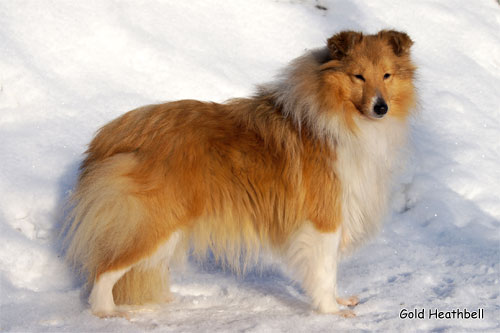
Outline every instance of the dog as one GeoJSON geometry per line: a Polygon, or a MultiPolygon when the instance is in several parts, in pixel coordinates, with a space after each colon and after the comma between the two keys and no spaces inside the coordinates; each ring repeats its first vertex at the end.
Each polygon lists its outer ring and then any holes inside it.
{"type": "Polygon", "coordinates": [[[358,297],[339,298],[336,289],[337,264],[342,253],[348,252],[377,230],[388,205],[391,182],[407,140],[410,116],[415,108],[416,94],[414,86],[415,66],[410,59],[411,38],[405,33],[392,30],[384,30],[372,35],[343,30],[328,39],[325,47],[311,51],[293,61],[274,82],[258,87],[254,96],[229,100],[223,104],[186,100],[146,106],[130,111],[101,128],[91,142],[83,160],[64,231],[68,258],[86,278],[90,292],[89,301],[92,313],[100,317],[125,316],[118,304],[140,304],[166,301],[169,297],[169,264],[188,253],[200,259],[211,253],[215,259],[239,272],[257,261],[260,254],[269,251],[281,258],[310,299],[317,312],[353,317],[353,309],[341,307],[358,304],[358,297]]]}

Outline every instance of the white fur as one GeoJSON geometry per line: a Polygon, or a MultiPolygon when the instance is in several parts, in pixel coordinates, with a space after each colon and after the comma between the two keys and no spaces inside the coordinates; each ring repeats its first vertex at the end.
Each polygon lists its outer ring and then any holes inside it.
{"type": "Polygon", "coordinates": [[[107,272],[100,275],[98,279],[94,283],[93,288],[89,297],[89,302],[91,306],[91,311],[95,314],[101,316],[109,316],[114,314],[116,310],[116,306],[114,302],[112,291],[113,287],[118,280],[131,268],[131,266],[126,268],[118,270],[107,272]]]}
{"type": "Polygon", "coordinates": [[[143,260],[138,264],[138,268],[146,270],[148,269],[152,269],[159,266],[159,265],[163,265],[165,269],[168,269],[168,266],[175,254],[180,241],[183,239],[183,232],[178,230],[173,233],[162,245],[160,245],[153,255],[143,260]]]}
{"type": "Polygon", "coordinates": [[[386,209],[392,179],[397,167],[397,163],[401,162],[401,153],[406,142],[407,130],[406,122],[387,115],[381,119],[360,118],[356,121],[359,128],[357,135],[345,133],[339,137],[337,144],[337,159],[335,165],[335,171],[341,182],[342,194],[343,238],[344,246],[351,247],[378,229],[386,209]]]}
{"type": "Polygon", "coordinates": [[[169,263],[174,255],[179,244],[183,237],[183,232],[179,231],[176,231],[156,250],[154,254],[142,260],[135,265],[122,269],[108,272],[101,274],[95,282],[89,297],[89,302],[93,313],[100,316],[112,316],[117,314],[117,308],[114,302],[112,290],[117,281],[133,267],[136,266],[137,268],[146,270],[158,267],[160,264],[167,271],[169,263]]]}
{"type": "Polygon", "coordinates": [[[380,96],[377,95],[373,96],[370,102],[370,105],[368,110],[369,114],[370,117],[375,118],[381,118],[374,112],[374,108],[377,101],[379,97],[380,96]]]}
{"type": "Polygon", "coordinates": [[[339,312],[339,307],[336,300],[336,280],[337,272],[338,252],[341,234],[339,230],[332,233],[321,233],[310,223],[306,223],[290,238],[285,254],[287,262],[297,280],[301,282],[303,288],[312,300],[314,308],[323,313],[334,313],[339,312]]]}

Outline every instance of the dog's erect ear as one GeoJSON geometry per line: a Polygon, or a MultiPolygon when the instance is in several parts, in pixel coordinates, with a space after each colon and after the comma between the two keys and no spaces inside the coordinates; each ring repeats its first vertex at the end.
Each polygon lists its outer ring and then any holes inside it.
{"type": "Polygon", "coordinates": [[[393,30],[384,30],[380,31],[378,35],[382,38],[384,38],[388,41],[394,52],[396,56],[408,55],[410,48],[413,44],[413,42],[409,36],[406,33],[393,30]]]}
{"type": "Polygon", "coordinates": [[[352,31],[343,31],[333,36],[327,40],[327,45],[331,55],[334,60],[340,60],[346,56],[356,43],[358,43],[363,39],[363,34],[358,32],[352,31]]]}

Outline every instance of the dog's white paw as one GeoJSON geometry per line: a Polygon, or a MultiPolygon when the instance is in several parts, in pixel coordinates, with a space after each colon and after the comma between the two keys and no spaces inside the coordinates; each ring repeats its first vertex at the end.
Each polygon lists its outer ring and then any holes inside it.
{"type": "Polygon", "coordinates": [[[359,304],[359,298],[356,296],[352,296],[344,298],[339,297],[336,299],[338,304],[340,304],[346,306],[357,306],[355,305],[359,304]]]}

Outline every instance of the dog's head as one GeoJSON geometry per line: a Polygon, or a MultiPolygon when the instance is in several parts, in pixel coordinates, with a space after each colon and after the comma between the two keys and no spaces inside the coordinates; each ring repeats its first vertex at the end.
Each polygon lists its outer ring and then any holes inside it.
{"type": "Polygon", "coordinates": [[[343,31],[333,36],[327,40],[329,55],[328,59],[320,67],[326,95],[329,89],[335,90],[335,94],[345,102],[350,102],[352,110],[357,111],[359,115],[368,117],[372,119],[379,119],[389,115],[397,117],[406,117],[414,102],[414,90],[413,81],[415,68],[410,59],[410,49],[413,42],[406,33],[389,30],[384,30],[374,35],[364,35],[358,32],[350,31],[343,31]]]}

